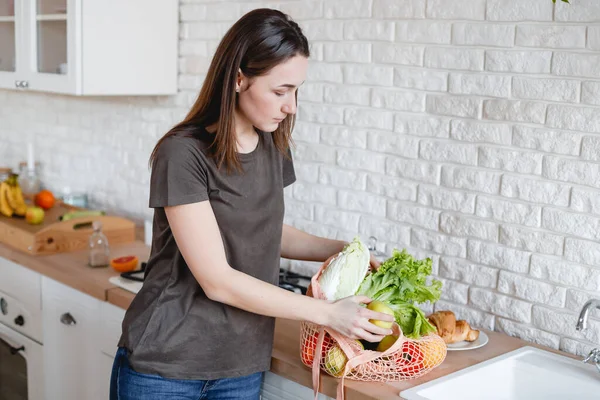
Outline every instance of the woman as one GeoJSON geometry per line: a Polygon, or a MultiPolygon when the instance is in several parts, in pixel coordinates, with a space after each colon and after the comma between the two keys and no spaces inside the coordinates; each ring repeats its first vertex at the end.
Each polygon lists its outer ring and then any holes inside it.
{"type": "Polygon", "coordinates": [[[111,378],[111,399],[258,399],[263,372],[270,368],[275,317],[309,321],[329,327],[354,338],[378,341],[392,332],[369,323],[368,319],[393,320],[391,316],[366,309],[359,304],[371,301],[364,297],[352,297],[333,302],[322,301],[283,290],[277,286],[280,258],[321,261],[342,250],[344,242],[316,237],[283,224],[284,209],[283,188],[296,180],[289,149],[296,105],[297,89],[305,79],[309,54],[308,42],[296,23],[278,10],[260,9],[247,13],[227,32],[217,49],[199,96],[188,115],[158,142],[151,156],[150,206],[155,209],[152,247],[144,284],[127,311],[111,378]]]}

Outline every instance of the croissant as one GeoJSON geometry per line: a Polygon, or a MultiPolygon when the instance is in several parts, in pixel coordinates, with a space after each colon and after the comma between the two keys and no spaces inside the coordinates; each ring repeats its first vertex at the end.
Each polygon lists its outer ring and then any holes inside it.
{"type": "Polygon", "coordinates": [[[453,335],[456,328],[456,319],[455,314],[451,311],[440,311],[432,314],[428,317],[429,322],[436,327],[437,333],[446,343],[450,343],[449,340],[453,335]]]}
{"type": "Polygon", "coordinates": [[[456,322],[456,329],[452,338],[455,342],[460,341],[466,341],[471,342],[476,340],[479,336],[479,330],[473,330],[470,326],[468,322],[464,320],[460,320],[456,322]]]}
{"type": "Polygon", "coordinates": [[[428,317],[428,321],[435,327],[439,336],[448,344],[463,341],[468,341],[470,342],[476,340],[479,336],[480,331],[472,329],[467,321],[463,320],[456,320],[455,314],[451,311],[439,311],[432,314],[428,317]]]}

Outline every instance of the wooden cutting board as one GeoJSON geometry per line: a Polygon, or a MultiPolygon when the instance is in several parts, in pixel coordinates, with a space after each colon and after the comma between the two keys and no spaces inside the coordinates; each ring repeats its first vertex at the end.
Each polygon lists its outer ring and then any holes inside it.
{"type": "Polygon", "coordinates": [[[0,214],[0,242],[32,255],[51,254],[80,250],[88,248],[88,240],[93,231],[92,223],[99,220],[102,224],[102,231],[107,237],[110,244],[128,243],[135,240],[135,223],[125,218],[114,216],[98,216],[79,218],[61,222],[58,218],[69,211],[82,209],[59,203],[45,212],[45,217],[43,223],[36,225],[28,224],[24,218],[13,217],[9,218],[0,214]]]}

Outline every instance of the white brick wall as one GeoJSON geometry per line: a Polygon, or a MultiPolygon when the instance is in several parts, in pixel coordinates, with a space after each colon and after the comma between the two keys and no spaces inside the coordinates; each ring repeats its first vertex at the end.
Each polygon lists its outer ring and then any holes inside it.
{"type": "MultiPolygon", "coordinates": [[[[86,191],[104,207],[137,216],[149,216],[147,158],[158,137],[183,116],[195,98],[214,49],[225,30],[246,11],[261,6],[278,7],[299,20],[311,42],[313,54],[307,83],[301,89],[295,153],[298,182],[287,190],[287,222],[318,235],[348,239],[358,233],[363,237],[378,236],[383,251],[405,247],[419,257],[430,256],[446,290],[436,309],[451,309],[477,326],[493,329],[581,355],[600,342],[600,312],[595,314],[587,333],[574,331],[578,310],[587,299],[600,296],[600,35],[600,3],[596,0],[573,0],[570,5],[549,0],[309,0],[253,1],[181,0],[179,95],[169,97],[80,98],[39,93],[0,91],[0,163],[13,166],[26,157],[25,142],[35,141],[43,165],[46,186],[58,191],[65,186],[86,191]]],[[[293,263],[292,268],[314,272],[315,264],[293,263]]]]}

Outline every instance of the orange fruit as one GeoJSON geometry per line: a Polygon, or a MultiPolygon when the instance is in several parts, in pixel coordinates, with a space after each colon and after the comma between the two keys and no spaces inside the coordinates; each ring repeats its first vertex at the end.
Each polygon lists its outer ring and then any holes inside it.
{"type": "Polygon", "coordinates": [[[115,270],[119,272],[127,272],[132,271],[136,269],[139,261],[137,256],[126,256],[112,259],[110,262],[111,267],[115,270]]]}
{"type": "Polygon", "coordinates": [[[43,190],[41,191],[35,195],[34,202],[36,206],[40,207],[45,210],[49,209],[54,206],[55,202],[55,198],[52,192],[48,190],[43,190]]]}

